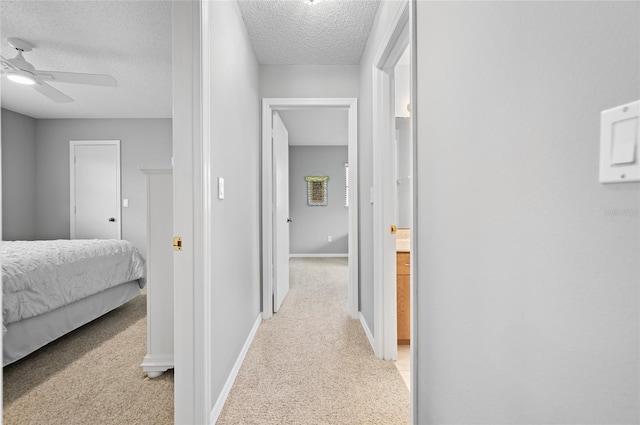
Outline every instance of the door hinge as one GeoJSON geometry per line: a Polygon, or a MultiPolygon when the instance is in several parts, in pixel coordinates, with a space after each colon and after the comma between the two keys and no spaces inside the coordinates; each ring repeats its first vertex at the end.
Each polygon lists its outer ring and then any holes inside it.
{"type": "Polygon", "coordinates": [[[181,251],[182,249],[182,241],[181,237],[174,237],[173,240],[173,247],[175,251],[181,251]]]}
{"type": "Polygon", "coordinates": [[[397,229],[396,225],[391,225],[390,228],[390,233],[395,235],[397,233],[397,229]]]}

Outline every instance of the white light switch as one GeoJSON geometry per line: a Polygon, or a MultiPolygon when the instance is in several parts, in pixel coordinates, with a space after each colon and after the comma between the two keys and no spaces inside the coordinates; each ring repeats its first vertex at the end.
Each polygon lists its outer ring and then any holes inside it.
{"type": "Polygon", "coordinates": [[[224,178],[220,177],[218,179],[218,199],[222,200],[223,198],[224,200],[224,178]]]}
{"type": "Polygon", "coordinates": [[[122,207],[124,208],[128,208],[129,206],[129,200],[127,199],[123,199],[122,202],[122,207]]]}
{"type": "Polygon", "coordinates": [[[615,122],[614,121],[612,128],[612,138],[611,165],[616,165],[632,163],[635,161],[635,154],[638,135],[637,136],[638,124],[638,117],[615,122]]]}
{"type": "Polygon", "coordinates": [[[640,134],[640,100],[620,106],[601,112],[600,152],[600,183],[606,183],[640,181],[640,161],[638,157],[638,146],[640,134]]]}

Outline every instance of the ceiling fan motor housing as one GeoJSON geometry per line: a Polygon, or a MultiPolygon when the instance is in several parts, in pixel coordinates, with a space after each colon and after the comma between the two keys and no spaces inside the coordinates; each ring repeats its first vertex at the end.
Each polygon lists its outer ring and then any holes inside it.
{"type": "Polygon", "coordinates": [[[21,39],[12,37],[7,39],[9,45],[16,49],[17,50],[25,52],[28,52],[32,50],[33,46],[29,43],[21,39]]]}
{"type": "Polygon", "coordinates": [[[16,57],[11,59],[8,59],[9,62],[18,68],[25,71],[34,71],[35,67],[25,60],[22,54],[22,51],[18,50],[18,53],[16,57]]]}

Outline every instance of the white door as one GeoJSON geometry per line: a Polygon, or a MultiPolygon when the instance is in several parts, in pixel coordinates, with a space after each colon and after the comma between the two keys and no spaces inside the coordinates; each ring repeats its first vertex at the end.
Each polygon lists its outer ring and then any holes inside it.
{"type": "Polygon", "coordinates": [[[288,131],[278,114],[274,112],[273,117],[273,150],[274,188],[275,210],[273,227],[274,231],[274,251],[275,271],[274,300],[273,306],[275,313],[279,310],[289,290],[289,185],[288,131]]]}
{"type": "Polygon", "coordinates": [[[120,150],[119,141],[70,141],[70,149],[71,219],[70,238],[75,239],[121,239],[120,210],[120,150]]]}

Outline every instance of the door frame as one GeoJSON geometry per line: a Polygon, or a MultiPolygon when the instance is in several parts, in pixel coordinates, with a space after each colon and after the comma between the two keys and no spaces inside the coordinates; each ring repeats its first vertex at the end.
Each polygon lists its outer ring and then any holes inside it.
{"type": "Polygon", "coordinates": [[[273,278],[274,274],[273,241],[273,230],[272,219],[274,211],[273,183],[273,154],[271,132],[271,118],[274,111],[322,108],[345,108],[348,113],[348,152],[349,176],[348,247],[349,280],[348,287],[348,312],[351,318],[357,319],[359,310],[358,299],[358,174],[357,129],[357,98],[262,98],[262,147],[261,152],[262,174],[262,215],[261,219],[262,235],[262,316],[264,320],[271,318],[273,314],[273,278]]]}
{"type": "Polygon", "coordinates": [[[203,260],[210,257],[212,237],[209,227],[211,220],[211,205],[210,120],[203,119],[210,110],[211,92],[208,79],[202,79],[203,75],[210,75],[211,61],[209,11],[209,1],[172,1],[172,23],[173,159],[173,234],[182,238],[182,251],[174,251],[174,329],[179,331],[174,332],[174,423],[210,423],[213,404],[211,397],[211,309],[207,302],[210,298],[210,286],[205,284],[211,276],[211,262],[203,260]]]}
{"type": "MultiPolygon", "coordinates": [[[[385,138],[393,138],[393,117],[394,103],[393,68],[408,45],[410,45],[410,94],[411,116],[410,126],[412,157],[412,199],[415,200],[417,192],[417,178],[418,170],[416,166],[417,132],[415,121],[417,114],[417,90],[416,1],[404,1],[398,8],[381,43],[373,62],[373,77],[374,135],[373,139],[374,169],[383,170],[383,173],[374,173],[375,200],[373,221],[374,227],[374,293],[375,352],[378,357],[395,360],[397,356],[397,322],[396,309],[395,242],[391,246],[386,225],[394,218],[397,199],[391,196],[395,192],[389,185],[396,184],[393,174],[394,166],[385,165],[382,148],[385,138]]],[[[418,384],[417,380],[419,364],[417,355],[419,347],[418,332],[418,312],[415,308],[418,290],[416,284],[419,266],[414,260],[417,256],[418,244],[416,235],[418,231],[418,216],[417,205],[414,201],[412,209],[411,264],[410,289],[410,316],[411,338],[410,353],[411,423],[415,423],[417,417],[418,395],[418,384]]]]}
{"type": "MultiPolygon", "coordinates": [[[[412,34],[411,17],[411,2],[406,1],[401,4],[393,18],[373,60],[373,102],[374,108],[373,127],[373,156],[374,170],[379,170],[374,176],[374,208],[373,212],[374,236],[374,350],[378,357],[389,360],[397,360],[396,252],[395,236],[390,234],[389,226],[395,225],[396,195],[395,164],[389,164],[388,155],[384,148],[393,148],[395,111],[394,94],[394,68],[410,42],[412,34]]],[[[411,298],[413,303],[413,273],[412,271],[411,298]]],[[[413,308],[410,328],[414,329],[413,308]]],[[[415,88],[412,79],[412,102],[415,88]]],[[[412,336],[411,350],[414,351],[414,341],[412,336]]],[[[416,266],[412,260],[412,269],[416,266]]]]}
{"type": "Polygon", "coordinates": [[[76,227],[76,220],[75,207],[76,203],[75,186],[75,150],[76,146],[97,146],[102,145],[115,146],[117,158],[116,165],[116,194],[117,204],[116,208],[117,234],[118,241],[122,238],[121,205],[121,159],[120,140],[70,140],[69,145],[70,189],[70,239],[75,239],[76,227]]]}

